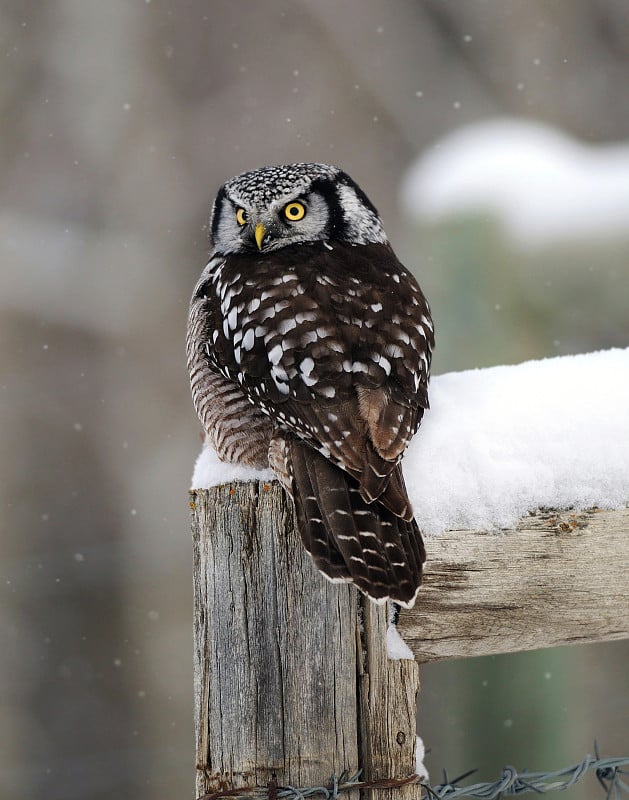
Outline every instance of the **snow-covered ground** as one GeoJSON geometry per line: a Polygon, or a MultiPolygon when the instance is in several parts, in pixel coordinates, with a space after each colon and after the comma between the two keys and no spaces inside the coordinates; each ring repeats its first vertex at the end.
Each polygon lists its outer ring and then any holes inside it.
{"type": "Polygon", "coordinates": [[[629,144],[598,146],[587,145],[550,126],[528,120],[514,119],[498,119],[465,126],[439,140],[410,168],[402,188],[404,207],[415,217],[429,221],[460,213],[489,213],[501,220],[519,244],[533,246],[554,241],[581,239],[607,235],[629,236],[629,144]]]}
{"type": "MultiPolygon", "coordinates": [[[[429,535],[456,528],[489,529],[511,526],[526,513],[541,506],[558,508],[621,507],[629,500],[629,348],[526,362],[521,364],[446,374],[432,378],[430,389],[431,408],[404,458],[404,473],[418,524],[429,535]]],[[[272,478],[270,471],[260,472],[220,462],[212,450],[205,447],[197,461],[191,486],[196,489],[233,481],[272,478]]]]}

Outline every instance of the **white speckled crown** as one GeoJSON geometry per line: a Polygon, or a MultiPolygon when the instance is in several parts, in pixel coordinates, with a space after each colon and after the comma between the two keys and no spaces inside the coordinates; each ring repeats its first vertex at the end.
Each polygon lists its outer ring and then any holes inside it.
{"type": "Polygon", "coordinates": [[[294,194],[302,189],[306,190],[315,179],[322,178],[333,178],[340,172],[339,168],[329,165],[314,163],[297,163],[295,164],[268,166],[243,173],[231,179],[225,183],[225,189],[230,194],[246,196],[255,204],[266,205],[285,195],[294,194]]]}

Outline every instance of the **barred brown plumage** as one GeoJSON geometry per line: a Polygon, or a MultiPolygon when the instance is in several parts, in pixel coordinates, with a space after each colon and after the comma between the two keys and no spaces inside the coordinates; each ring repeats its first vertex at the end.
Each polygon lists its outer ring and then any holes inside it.
{"type": "Polygon", "coordinates": [[[212,215],[212,254],[193,293],[186,339],[193,400],[209,440],[221,459],[262,467],[270,466],[295,502],[299,534],[319,569],[331,580],[351,580],[373,600],[413,605],[426,553],[405,488],[400,461],[428,406],[427,388],[434,331],[428,305],[414,277],[400,264],[388,242],[377,211],[359,187],[341,170],[326,165],[299,164],[258,169],[228,181],[218,193],[212,215]]]}

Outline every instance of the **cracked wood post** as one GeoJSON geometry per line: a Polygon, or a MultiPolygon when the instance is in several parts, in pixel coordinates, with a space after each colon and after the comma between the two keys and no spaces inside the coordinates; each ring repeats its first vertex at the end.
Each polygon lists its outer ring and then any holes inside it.
{"type": "MultiPolygon", "coordinates": [[[[351,585],[329,583],[315,569],[294,528],[293,509],[277,483],[238,483],[191,492],[192,523],[194,546],[194,662],[196,754],[196,796],[231,788],[268,786],[270,782],[301,787],[326,785],[332,776],[363,769],[361,780],[408,777],[414,773],[416,696],[419,684],[415,661],[389,661],[386,655],[387,608],[367,602],[351,585]]],[[[409,785],[395,789],[395,800],[419,798],[419,786],[409,785]]],[[[392,796],[389,789],[369,792],[377,800],[392,796]]]]}
{"type": "Polygon", "coordinates": [[[399,630],[419,663],[441,660],[629,638],[629,508],[607,510],[593,509],[581,511],[541,509],[523,518],[513,529],[493,532],[461,530],[447,532],[427,540],[427,561],[423,586],[415,608],[400,613],[399,630]]]}

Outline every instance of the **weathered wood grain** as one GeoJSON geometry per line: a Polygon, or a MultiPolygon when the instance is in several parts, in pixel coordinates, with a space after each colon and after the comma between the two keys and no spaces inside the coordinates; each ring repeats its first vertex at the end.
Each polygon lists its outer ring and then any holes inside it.
{"type": "Polygon", "coordinates": [[[193,491],[191,497],[194,550],[195,638],[194,668],[197,765],[197,796],[220,789],[247,786],[267,786],[270,781],[304,787],[326,784],[332,776],[363,767],[362,779],[406,777],[414,772],[416,668],[415,662],[386,662],[387,607],[371,606],[352,586],[327,582],[314,567],[294,531],[293,508],[277,484],[246,483],[193,491]]]}
{"type": "Polygon", "coordinates": [[[579,513],[541,511],[521,521],[516,529],[499,533],[452,531],[427,540],[428,558],[423,586],[413,609],[401,611],[399,630],[420,662],[501,653],[559,645],[629,638],[629,509],[614,511],[593,510],[579,513]]]}
{"type": "MultiPolygon", "coordinates": [[[[391,660],[387,658],[385,641],[388,621],[383,608],[361,597],[363,628],[363,658],[359,671],[362,723],[362,766],[368,778],[374,780],[392,777],[404,777],[414,772],[416,735],[417,699],[419,688],[419,667],[415,660],[391,660]]],[[[420,796],[417,785],[411,784],[396,789],[393,795],[390,790],[373,790],[366,796],[374,800],[411,800],[420,796]]]]}

